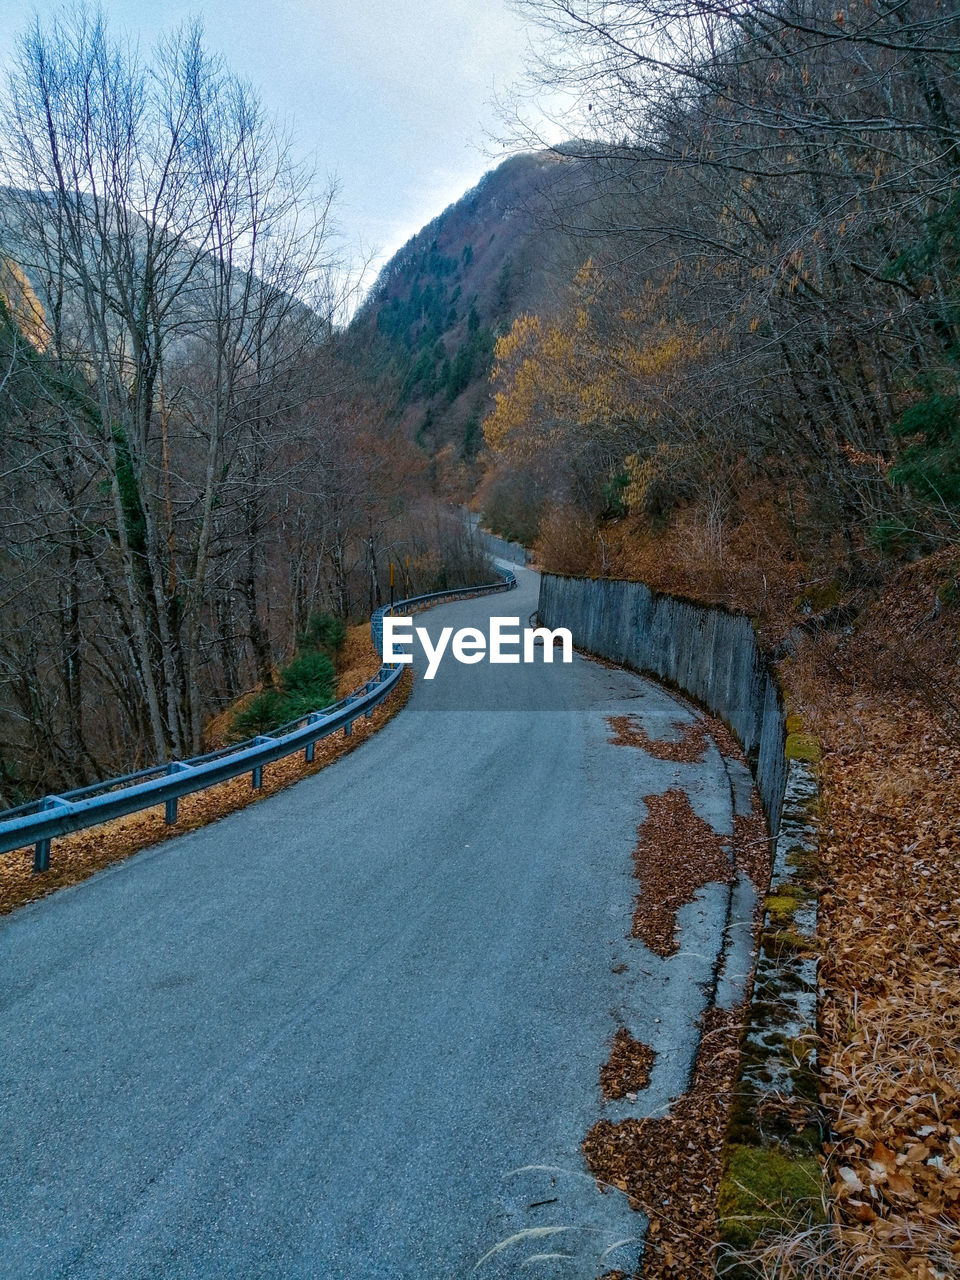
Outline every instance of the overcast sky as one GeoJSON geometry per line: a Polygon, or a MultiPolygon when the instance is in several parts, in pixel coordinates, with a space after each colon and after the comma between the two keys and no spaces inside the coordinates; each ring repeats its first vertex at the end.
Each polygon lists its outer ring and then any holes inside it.
{"type": "MultiPolygon", "coordinates": [[[[343,184],[338,218],[349,241],[380,249],[380,262],[495,164],[497,148],[489,136],[499,130],[493,95],[508,90],[521,73],[528,32],[504,0],[103,0],[102,7],[116,26],[150,45],[159,32],[197,15],[204,21],[208,45],[224,55],[232,69],[258,86],[267,105],[295,124],[303,149],[316,151],[322,171],[337,175],[343,184]]],[[[59,8],[48,0],[0,0],[0,60],[6,64],[14,39],[38,12],[42,19],[59,8]]]]}

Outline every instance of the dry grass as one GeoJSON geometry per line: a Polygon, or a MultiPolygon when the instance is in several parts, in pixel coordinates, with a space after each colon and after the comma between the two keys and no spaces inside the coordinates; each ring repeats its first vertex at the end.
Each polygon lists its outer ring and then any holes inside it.
{"type": "Polygon", "coordinates": [[[939,556],[900,574],[853,636],[807,644],[787,674],[797,705],[826,748],[823,770],[822,892],[820,904],[823,1109],[834,1134],[826,1150],[832,1224],[768,1243],[752,1262],[758,1276],[878,1276],[927,1280],[960,1275],[960,743],[951,730],[950,707],[931,705],[930,691],[956,689],[960,648],[957,609],[937,608],[934,589],[945,568],[939,556]]]}
{"type": "MultiPolygon", "coordinates": [[[[755,1251],[749,1260],[749,1271],[760,1280],[845,1280],[849,1277],[867,1280],[936,1280],[957,1275],[960,1252],[960,1233],[955,1222],[945,1220],[934,1224],[915,1223],[908,1237],[886,1241],[882,1252],[878,1252],[873,1242],[854,1230],[835,1223],[817,1225],[769,1239],[755,1251]]],[[[743,1269],[744,1259],[730,1264],[743,1269]]]]}
{"type": "MultiPolygon", "coordinates": [[[[317,742],[314,761],[307,764],[301,752],[264,767],[262,789],[252,790],[248,774],[180,799],[177,826],[165,825],[163,805],[57,839],[52,847],[50,871],[38,876],[32,872],[33,848],[15,851],[0,858],[0,915],[68,885],[76,884],[100,870],[150,846],[218,820],[310,776],[358,747],[403,708],[412,690],[413,676],[407,667],[397,688],[374,710],[372,717],[355,720],[351,737],[339,731],[317,742]]],[[[356,665],[343,674],[350,682],[348,690],[361,683],[380,666],[367,631],[367,645],[371,654],[363,661],[359,645],[356,665]]]]}

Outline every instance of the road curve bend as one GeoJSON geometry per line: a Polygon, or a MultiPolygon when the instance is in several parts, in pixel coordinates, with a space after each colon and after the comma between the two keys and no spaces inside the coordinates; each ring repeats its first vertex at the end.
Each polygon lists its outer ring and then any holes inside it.
{"type": "MultiPolygon", "coordinates": [[[[287,1280],[487,1280],[523,1276],[581,1279],[636,1265],[644,1223],[618,1193],[601,1194],[585,1169],[579,1144],[598,1117],[631,1115],[631,1103],[603,1104],[597,1076],[619,1024],[658,1051],[651,1083],[632,1113],[660,1113],[685,1085],[697,1042],[696,1021],[712,991],[731,907],[729,886],[709,884],[680,916],[680,951],[664,961],[630,936],[633,850],[646,796],[681,785],[698,815],[729,837],[734,806],[726,764],[712,742],[702,764],[668,763],[611,743],[607,716],[637,715],[651,737],[670,737],[693,713],[643,677],[575,657],[572,666],[464,666],[447,658],[433,682],[418,679],[409,706],[361,748],[299,785],[210,826],[146,852],[0,920],[0,1275],[11,1280],[230,1277],[287,1280]]],[[[527,618],[536,606],[538,575],[518,568],[518,591],[438,608],[415,619],[435,637],[442,626],[486,628],[490,614],[527,618]]]]}

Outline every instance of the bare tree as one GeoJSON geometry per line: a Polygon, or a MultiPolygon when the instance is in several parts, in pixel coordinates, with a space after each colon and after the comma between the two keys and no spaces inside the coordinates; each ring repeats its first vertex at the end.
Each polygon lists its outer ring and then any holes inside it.
{"type": "MultiPolygon", "coordinates": [[[[218,593],[231,589],[241,554],[257,578],[264,491],[285,482],[269,472],[299,407],[318,390],[301,374],[331,337],[331,296],[323,291],[337,265],[331,216],[333,189],[318,190],[312,172],[295,160],[289,140],[264,111],[255,94],[205,52],[199,27],[185,27],[162,42],[150,64],[110,35],[102,17],[79,9],[45,27],[38,21],[21,41],[3,105],[2,244],[36,289],[43,331],[30,350],[42,360],[19,360],[30,406],[20,417],[23,474],[46,494],[50,522],[42,535],[66,576],[69,671],[63,683],[80,739],[79,667],[85,656],[134,707],[129,718],[141,750],[161,758],[198,748],[205,711],[203,666],[218,593]],[[81,614],[87,628],[105,628],[116,640],[107,658],[95,634],[79,638],[81,614]]],[[[271,664],[254,580],[247,631],[262,672],[271,664]]],[[[16,364],[22,326],[10,322],[7,378],[16,364]]],[[[16,519],[4,526],[9,542],[16,519]]]]}

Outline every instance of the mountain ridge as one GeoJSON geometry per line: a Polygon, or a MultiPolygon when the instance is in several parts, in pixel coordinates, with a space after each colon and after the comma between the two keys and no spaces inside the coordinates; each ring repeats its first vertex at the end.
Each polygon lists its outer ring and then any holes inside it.
{"type": "Polygon", "coordinates": [[[449,450],[461,461],[472,465],[482,444],[481,423],[492,402],[488,379],[497,338],[508,331],[516,316],[527,311],[550,311],[553,296],[569,277],[574,246],[562,234],[546,237],[537,233],[552,206],[564,204],[572,161],[554,151],[513,155],[485,174],[478,183],[424,226],[385,264],[343,337],[363,368],[364,378],[401,430],[431,456],[449,450]]]}

